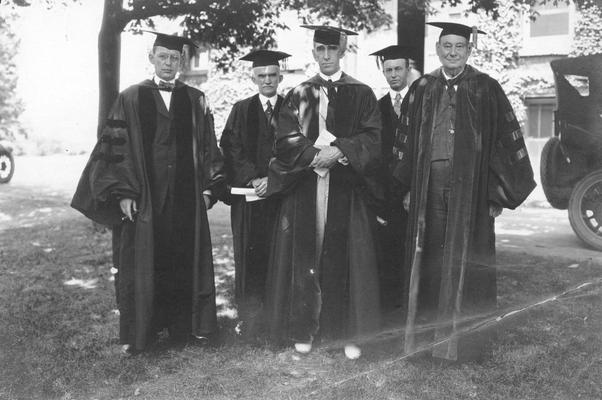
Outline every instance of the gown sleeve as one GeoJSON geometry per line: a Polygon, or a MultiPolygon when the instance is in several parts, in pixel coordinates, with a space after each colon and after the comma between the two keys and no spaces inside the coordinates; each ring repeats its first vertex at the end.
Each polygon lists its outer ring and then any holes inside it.
{"type": "Polygon", "coordinates": [[[513,209],[519,206],[528,196],[536,186],[529,157],[521,130],[510,103],[499,84],[495,82],[493,86],[491,104],[494,105],[497,116],[492,122],[497,125],[490,130],[497,133],[494,142],[491,147],[488,186],[488,192],[489,202],[505,208],[513,209]]]}
{"type": "Polygon", "coordinates": [[[91,154],[90,158],[81,176],[71,205],[89,218],[101,224],[110,225],[118,224],[121,220],[121,214],[118,203],[120,199],[127,198],[138,200],[141,194],[141,186],[139,178],[136,173],[132,157],[131,134],[128,124],[124,105],[125,99],[121,94],[115,102],[104,125],[101,135],[91,154]]]}
{"type": "Polygon", "coordinates": [[[248,158],[244,148],[244,137],[246,130],[243,123],[246,119],[240,103],[234,106],[228,118],[220,140],[220,145],[224,155],[226,171],[227,181],[229,185],[239,187],[246,187],[250,181],[258,176],[257,168],[253,162],[248,158]]]}

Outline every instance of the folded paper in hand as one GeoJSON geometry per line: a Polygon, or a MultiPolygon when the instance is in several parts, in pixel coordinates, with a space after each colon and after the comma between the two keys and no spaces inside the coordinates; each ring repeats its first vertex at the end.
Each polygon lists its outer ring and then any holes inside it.
{"type": "MultiPolygon", "coordinates": [[[[314,147],[316,147],[320,149],[325,148],[331,145],[331,143],[335,141],[338,138],[335,136],[326,129],[323,129],[314,143],[314,147]]],[[[314,168],[314,172],[322,178],[324,178],[329,171],[329,168],[314,168]]],[[[345,157],[342,158],[337,161],[344,165],[348,165],[348,159],[345,157]]]]}
{"type": "Polygon", "coordinates": [[[254,188],[232,187],[231,190],[231,194],[234,195],[244,195],[245,197],[246,202],[250,202],[257,201],[265,199],[264,197],[261,197],[257,195],[254,188]]]}
{"type": "Polygon", "coordinates": [[[326,147],[330,146],[332,142],[333,142],[338,138],[335,136],[326,129],[323,129],[314,143],[314,146],[320,148],[326,147]]]}

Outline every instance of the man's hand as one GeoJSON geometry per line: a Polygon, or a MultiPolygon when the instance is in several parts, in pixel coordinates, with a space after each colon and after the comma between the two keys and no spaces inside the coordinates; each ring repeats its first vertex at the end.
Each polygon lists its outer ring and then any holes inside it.
{"type": "Polygon", "coordinates": [[[126,198],[122,199],[121,199],[119,203],[121,211],[125,216],[123,219],[129,219],[130,221],[134,221],[134,217],[135,215],[138,211],[136,201],[132,199],[126,198]]]}
{"type": "Polygon", "coordinates": [[[267,192],[267,177],[263,177],[261,178],[257,178],[252,180],[251,183],[256,193],[259,197],[265,197],[265,196],[267,192]]]}
{"type": "Polygon", "coordinates": [[[210,209],[212,204],[211,197],[207,194],[203,193],[203,197],[206,208],[208,210],[210,209]]]}
{"type": "Polygon", "coordinates": [[[495,204],[490,204],[489,207],[489,215],[494,218],[499,217],[497,216],[501,215],[503,209],[501,206],[493,205],[495,204]]]}
{"type": "Polygon", "coordinates": [[[334,146],[327,146],[329,147],[322,148],[318,154],[315,157],[310,167],[319,168],[330,168],[337,163],[339,159],[344,157],[344,155],[338,147],[334,146]]]}
{"type": "Polygon", "coordinates": [[[406,212],[409,212],[410,202],[410,192],[409,192],[404,196],[403,201],[403,207],[406,212]]]}

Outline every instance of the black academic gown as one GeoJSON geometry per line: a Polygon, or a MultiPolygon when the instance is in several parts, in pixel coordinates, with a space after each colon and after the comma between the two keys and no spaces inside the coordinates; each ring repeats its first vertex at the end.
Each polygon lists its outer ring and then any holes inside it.
{"type": "MultiPolygon", "coordinates": [[[[255,313],[263,301],[270,244],[275,218],[279,208],[279,199],[276,194],[263,200],[246,203],[244,196],[231,196],[231,223],[233,238],[235,269],[235,296],[241,318],[252,317],[244,314],[255,313]]],[[[270,121],[267,119],[258,94],[237,102],[233,107],[220,140],[220,145],[224,154],[227,182],[230,187],[252,187],[249,182],[255,178],[266,177],[274,143],[274,126],[282,100],[282,96],[278,96],[270,121]]]]}
{"type": "Polygon", "coordinates": [[[374,245],[375,215],[367,204],[383,201],[382,185],[377,178],[379,171],[381,121],[376,98],[369,87],[344,74],[335,84],[337,91],[334,135],[338,138],[333,142],[349,160],[349,165],[338,164],[330,170],[328,213],[321,255],[316,252],[316,175],[309,166],[318,150],[313,144],[318,136],[319,118],[319,92],[328,84],[317,75],[289,91],[279,113],[274,159],[270,162],[268,193],[280,193],[284,196],[277,222],[270,260],[266,297],[266,313],[271,339],[277,341],[308,341],[317,335],[335,337],[353,337],[369,333],[379,328],[379,302],[376,253],[374,245]]]}
{"type": "Polygon", "coordinates": [[[118,272],[116,279],[117,300],[120,313],[120,341],[138,350],[144,349],[154,334],[166,326],[176,338],[211,335],[217,328],[211,241],[206,210],[202,192],[209,189],[217,197],[223,186],[223,160],[217,146],[213,128],[213,119],[203,93],[178,81],[172,94],[170,110],[168,111],[153,81],[146,80],[125,90],[116,100],[110,112],[99,140],[82,175],[71,205],[95,221],[113,227],[116,239],[114,249],[118,254],[114,258],[118,272]],[[118,201],[123,198],[131,198],[137,201],[139,211],[133,222],[122,221],[118,201]]]}
{"type": "Polygon", "coordinates": [[[378,101],[382,119],[382,149],[381,154],[383,166],[382,177],[385,194],[384,207],[376,213],[382,218],[378,225],[379,276],[381,292],[381,304],[384,309],[391,309],[402,305],[403,301],[404,274],[403,265],[403,248],[405,244],[405,231],[407,219],[407,214],[403,208],[400,209],[398,202],[393,196],[391,172],[389,168],[393,158],[393,144],[400,119],[395,112],[391,99],[390,92],[378,101]]]}
{"type": "MultiPolygon", "coordinates": [[[[433,356],[452,360],[481,358],[487,350],[487,335],[460,336],[462,331],[475,323],[474,319],[495,312],[497,291],[496,286],[494,218],[489,215],[489,204],[514,209],[524,201],[535,186],[532,170],[520,128],[510,104],[499,83],[487,75],[467,65],[463,77],[458,84],[455,100],[455,127],[446,223],[440,266],[440,281],[436,314],[437,321],[434,340],[441,343],[433,349],[433,356]]],[[[408,229],[408,253],[406,259],[411,268],[405,347],[408,352],[414,350],[420,282],[426,255],[436,253],[440,249],[429,249],[427,240],[429,223],[427,213],[433,134],[436,124],[449,123],[441,120],[438,110],[441,96],[448,96],[445,81],[439,69],[415,81],[406,97],[408,104],[402,118],[394,149],[397,159],[393,166],[393,175],[402,192],[411,190],[408,229]]]]}

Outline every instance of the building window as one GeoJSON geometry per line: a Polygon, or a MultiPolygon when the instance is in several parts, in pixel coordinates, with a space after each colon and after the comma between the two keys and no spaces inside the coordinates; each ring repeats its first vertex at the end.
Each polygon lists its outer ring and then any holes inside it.
{"type": "Polygon", "coordinates": [[[191,70],[194,71],[207,71],[209,68],[209,53],[206,51],[197,51],[193,57],[191,61],[191,70]]]}
{"type": "Polygon", "coordinates": [[[543,4],[538,4],[533,7],[533,11],[536,11],[535,19],[530,21],[530,37],[552,36],[565,35],[569,35],[569,10],[568,5],[562,2],[555,4],[552,2],[548,2],[543,4]]]}
{"type": "Polygon", "coordinates": [[[566,9],[564,13],[546,14],[538,15],[535,20],[531,22],[530,36],[533,37],[546,36],[565,35],[569,35],[569,17],[568,12],[566,9]]]}
{"type": "Polygon", "coordinates": [[[526,136],[533,138],[547,138],[554,135],[554,111],[555,105],[552,98],[551,100],[544,100],[529,102],[527,102],[527,111],[526,136]]]}

